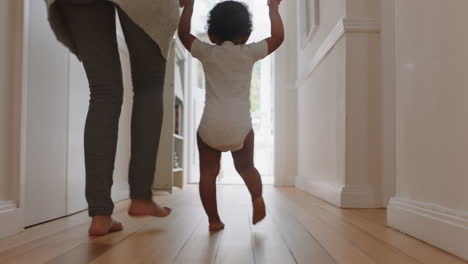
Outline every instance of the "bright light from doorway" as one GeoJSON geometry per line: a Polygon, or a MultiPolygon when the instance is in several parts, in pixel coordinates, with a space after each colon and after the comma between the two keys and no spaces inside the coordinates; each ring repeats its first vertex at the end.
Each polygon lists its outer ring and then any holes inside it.
{"type": "MultiPolygon", "coordinates": [[[[269,57],[255,64],[253,73],[251,91],[251,109],[254,129],[256,134],[255,145],[255,164],[261,175],[264,184],[274,184],[273,172],[274,150],[274,102],[272,80],[272,59],[269,57]]],[[[242,0],[248,5],[253,17],[254,30],[248,42],[254,42],[262,40],[270,36],[270,25],[268,8],[266,2],[268,1],[250,0],[242,0]]],[[[196,1],[192,23],[192,33],[207,42],[206,28],[207,16],[209,12],[216,3],[220,2],[220,0],[205,0],[201,1],[196,1]]],[[[235,170],[230,153],[223,153],[219,181],[225,184],[241,184],[242,180],[235,170]]]]}

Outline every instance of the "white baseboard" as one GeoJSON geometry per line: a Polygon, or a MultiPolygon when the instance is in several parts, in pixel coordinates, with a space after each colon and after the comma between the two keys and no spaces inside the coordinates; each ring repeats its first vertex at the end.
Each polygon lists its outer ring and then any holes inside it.
{"type": "Polygon", "coordinates": [[[467,260],[468,260],[468,212],[464,211],[459,211],[432,204],[424,203],[399,197],[395,197],[390,200],[388,208],[388,225],[393,228],[440,248],[467,260]]]}
{"type": "Polygon", "coordinates": [[[330,203],[336,206],[341,207],[341,193],[342,187],[337,185],[333,185],[325,183],[317,183],[311,182],[307,180],[302,177],[297,177],[296,183],[296,187],[299,189],[309,193],[330,203]]]}
{"type": "Polygon", "coordinates": [[[382,207],[380,203],[376,198],[375,191],[373,186],[368,184],[363,185],[345,185],[341,192],[341,196],[342,208],[377,208],[382,207]]]}
{"type": "Polygon", "coordinates": [[[309,181],[301,177],[297,177],[296,184],[297,188],[307,192],[341,208],[376,208],[381,207],[375,197],[374,190],[371,185],[349,185],[343,186],[336,184],[332,184],[320,182],[315,182],[309,181]]]}
{"type": "Polygon", "coordinates": [[[20,232],[24,229],[23,225],[23,221],[22,217],[21,210],[17,207],[15,202],[0,202],[0,239],[13,235],[20,232]]]}

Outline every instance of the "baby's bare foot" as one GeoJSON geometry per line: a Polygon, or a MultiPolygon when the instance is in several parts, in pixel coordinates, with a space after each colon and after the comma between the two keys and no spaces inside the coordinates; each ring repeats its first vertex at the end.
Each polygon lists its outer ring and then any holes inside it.
{"type": "Polygon", "coordinates": [[[263,198],[264,197],[259,197],[254,200],[253,201],[253,222],[254,226],[256,224],[265,218],[266,214],[266,210],[265,205],[263,198]]]}
{"type": "Polygon", "coordinates": [[[107,234],[113,232],[121,231],[123,228],[122,224],[120,222],[113,220],[111,216],[94,216],[88,232],[90,236],[102,236],[107,234]]]}
{"type": "Polygon", "coordinates": [[[212,232],[216,232],[224,229],[225,225],[222,221],[215,221],[217,222],[213,222],[209,224],[209,231],[212,232]]]}
{"type": "Polygon", "coordinates": [[[128,213],[130,216],[137,217],[147,216],[160,217],[165,217],[169,215],[172,211],[170,208],[166,207],[162,207],[160,206],[155,202],[151,200],[132,200],[128,213]]]}

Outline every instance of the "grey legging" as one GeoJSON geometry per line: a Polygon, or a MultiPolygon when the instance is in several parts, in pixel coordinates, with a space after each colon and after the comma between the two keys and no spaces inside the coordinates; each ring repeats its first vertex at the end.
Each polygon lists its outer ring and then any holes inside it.
{"type": "Polygon", "coordinates": [[[119,119],[123,100],[123,81],[116,34],[115,10],[117,10],[130,54],[131,68],[134,91],[131,130],[131,156],[129,172],[130,193],[132,199],[152,199],[152,186],[163,115],[163,90],[165,71],[165,60],[158,45],[120,9],[110,2],[102,0],[89,1],[85,4],[72,4],[73,0],[58,0],[59,5],[85,69],[89,83],[91,98],[85,129],[86,196],[88,204],[90,216],[103,215],[112,215],[114,206],[111,197],[111,187],[113,183],[113,174],[118,134],[119,119]]]}

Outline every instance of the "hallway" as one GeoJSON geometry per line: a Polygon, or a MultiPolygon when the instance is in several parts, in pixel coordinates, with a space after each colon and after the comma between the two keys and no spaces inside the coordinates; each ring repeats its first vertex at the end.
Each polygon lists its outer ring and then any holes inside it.
{"type": "Polygon", "coordinates": [[[219,199],[220,209],[227,228],[219,234],[208,234],[206,219],[198,197],[196,185],[188,185],[184,191],[176,191],[174,195],[156,194],[156,200],[175,209],[172,216],[166,219],[130,218],[126,213],[128,201],[120,202],[116,207],[116,217],[124,222],[125,227],[124,231],[100,238],[88,238],[86,232],[89,220],[85,212],[30,228],[11,238],[0,240],[0,263],[52,263],[56,264],[93,263],[186,263],[194,264],[219,263],[266,263],[270,264],[307,263],[325,264],[330,263],[358,264],[369,263],[381,263],[402,264],[407,263],[448,264],[467,263],[427,244],[386,227],[386,211],[382,209],[342,210],[294,188],[283,188],[265,187],[265,195],[268,208],[268,217],[257,226],[251,226],[248,194],[244,186],[220,186],[219,199]]]}
{"type": "MultiPolygon", "coordinates": [[[[234,185],[220,186],[220,205],[227,229],[215,235],[209,235],[205,216],[197,192],[199,170],[196,134],[204,106],[205,88],[202,65],[187,52],[178,40],[171,45],[164,90],[165,113],[153,188],[160,191],[155,200],[176,209],[168,219],[132,219],[127,214],[129,191],[128,181],[133,91],[129,53],[123,32],[119,26],[116,33],[124,83],[124,101],[120,122],[112,199],[117,202],[116,217],[125,223],[125,230],[105,237],[90,239],[87,235],[89,221],[85,196],[85,158],[83,144],[84,128],[89,102],[88,80],[80,61],[57,41],[48,22],[46,6],[42,0],[0,0],[0,110],[0,263],[237,263],[352,263],[421,263],[438,264],[467,263],[468,257],[468,118],[468,33],[465,26],[468,1],[418,0],[284,0],[281,6],[286,35],[285,42],[260,72],[265,78],[257,88],[269,88],[265,96],[252,104],[262,111],[253,114],[266,119],[254,126],[259,137],[263,137],[256,150],[265,162],[257,162],[262,174],[269,176],[264,181],[281,187],[265,186],[269,217],[258,226],[249,225],[250,204],[245,187],[234,185]],[[344,209],[340,208],[387,208],[383,209],[344,209]]],[[[250,3],[257,25],[267,26],[266,0],[241,0],[250,3]]],[[[200,36],[207,37],[204,23],[211,4],[222,0],[204,0],[205,7],[198,7],[200,36]]],[[[270,33],[254,26],[259,41],[270,33]]],[[[237,173],[222,183],[239,183],[237,173]]]]}

